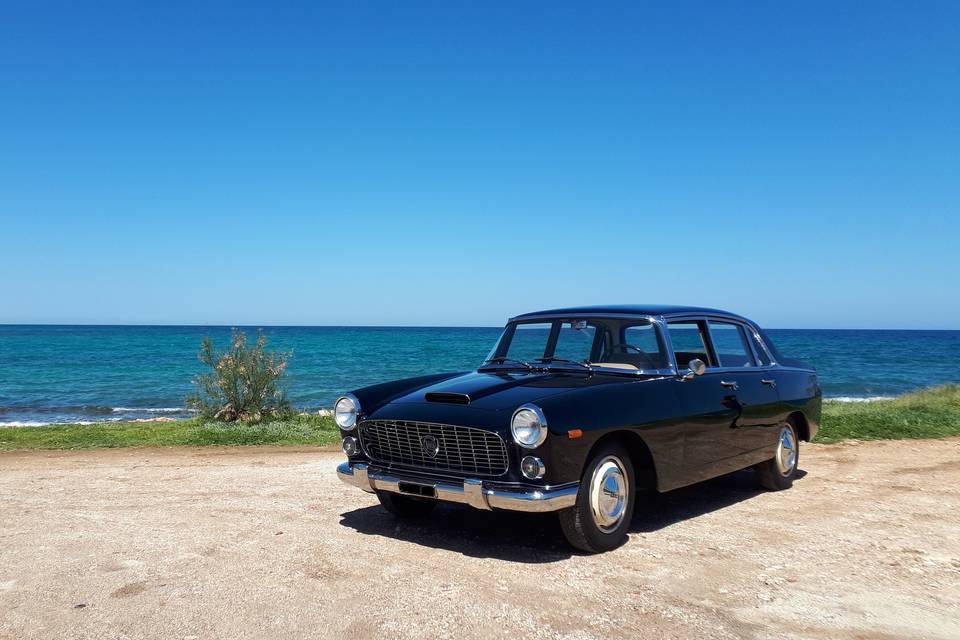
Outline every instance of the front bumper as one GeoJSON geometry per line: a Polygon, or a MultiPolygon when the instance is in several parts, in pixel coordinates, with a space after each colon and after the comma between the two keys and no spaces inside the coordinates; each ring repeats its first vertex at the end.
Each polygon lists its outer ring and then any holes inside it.
{"type": "Polygon", "coordinates": [[[364,463],[347,461],[340,464],[337,469],[337,475],[344,482],[368,492],[385,491],[415,497],[428,496],[436,500],[464,504],[483,510],[499,509],[526,512],[551,512],[574,506],[577,498],[579,483],[548,487],[537,487],[529,485],[521,485],[513,487],[495,486],[491,483],[478,479],[465,479],[462,483],[413,475],[401,477],[364,463]]]}

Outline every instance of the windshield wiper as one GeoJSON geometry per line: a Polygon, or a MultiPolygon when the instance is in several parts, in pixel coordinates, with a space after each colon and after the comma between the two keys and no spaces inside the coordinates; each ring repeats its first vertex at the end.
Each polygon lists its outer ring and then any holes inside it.
{"type": "Polygon", "coordinates": [[[536,362],[548,363],[559,362],[572,364],[580,366],[584,368],[589,371],[593,371],[593,367],[585,362],[577,361],[569,359],[554,357],[548,358],[538,358],[536,362]]]}
{"type": "Polygon", "coordinates": [[[534,368],[530,363],[524,361],[506,357],[497,357],[485,360],[483,364],[499,364],[514,363],[520,365],[526,369],[531,370],[534,368]]]}

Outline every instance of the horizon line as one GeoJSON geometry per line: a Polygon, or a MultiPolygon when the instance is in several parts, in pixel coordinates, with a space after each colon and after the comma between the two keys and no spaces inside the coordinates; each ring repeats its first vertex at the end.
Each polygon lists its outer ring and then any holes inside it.
{"type": "MultiPolygon", "coordinates": [[[[206,323],[202,324],[190,323],[28,323],[0,322],[0,327],[136,327],[153,328],[162,327],[244,329],[305,328],[342,328],[402,329],[502,329],[506,323],[499,325],[387,325],[365,324],[224,324],[206,323]]],[[[762,326],[763,330],[791,331],[960,331],[960,329],[946,328],[902,328],[880,327],[865,328],[861,327],[783,327],[762,326]]]]}

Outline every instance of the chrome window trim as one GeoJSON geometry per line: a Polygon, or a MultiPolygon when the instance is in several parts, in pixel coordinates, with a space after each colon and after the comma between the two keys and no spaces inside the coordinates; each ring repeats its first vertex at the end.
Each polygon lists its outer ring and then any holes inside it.
{"type": "Polygon", "coordinates": [[[657,320],[656,316],[641,314],[613,313],[573,313],[569,314],[551,314],[519,317],[515,317],[508,319],[508,323],[516,323],[537,322],[543,320],[551,320],[576,318],[579,319],[600,318],[637,319],[646,319],[653,323],[657,320]]]}
{"type": "MultiPolygon", "coordinates": [[[[754,367],[736,367],[732,368],[720,367],[707,367],[707,371],[725,371],[729,372],[757,370],[764,370],[783,367],[775,359],[754,325],[751,321],[738,317],[719,314],[672,314],[664,317],[664,325],[674,322],[695,321],[707,321],[709,331],[709,322],[712,320],[740,325],[752,336],[763,349],[770,363],[769,365],[758,365],[754,367]]],[[[675,357],[672,361],[675,367],[677,365],[675,357]]],[[[664,332],[669,336],[669,331],[664,332]]],[[[671,344],[671,356],[673,354],[671,344]]],[[[752,350],[756,347],[751,345],[752,350]]]]}
{"type": "MultiPolygon", "coordinates": [[[[708,371],[739,371],[762,370],[783,367],[775,359],[752,322],[742,317],[722,314],[679,313],[656,316],[644,314],[614,313],[573,313],[569,314],[549,314],[510,318],[507,324],[574,319],[605,318],[646,320],[656,327],[660,334],[667,352],[667,361],[670,367],[652,370],[615,370],[611,367],[603,367],[602,363],[591,363],[591,367],[604,369],[605,372],[634,377],[654,375],[667,376],[683,375],[677,362],[668,326],[670,322],[707,322],[708,333],[710,320],[739,325],[759,344],[770,363],[762,366],[756,350],[756,345],[750,340],[751,353],[757,365],[753,367],[708,367],[708,371]]],[[[497,342],[498,347],[505,334],[501,334],[497,342]]],[[[499,367],[505,365],[493,365],[499,367]]]]}
{"type": "Polygon", "coordinates": [[[758,331],[755,326],[749,326],[752,334],[757,342],[763,349],[766,354],[768,359],[770,362],[770,367],[776,367],[780,366],[758,331]]]}

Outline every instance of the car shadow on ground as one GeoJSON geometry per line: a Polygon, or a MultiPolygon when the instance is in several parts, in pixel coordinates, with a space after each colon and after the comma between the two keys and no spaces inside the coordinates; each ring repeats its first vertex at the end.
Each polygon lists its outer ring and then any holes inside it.
{"type": "MultiPolygon", "coordinates": [[[[363,507],[342,514],[341,525],[366,535],[387,537],[428,547],[444,549],[472,557],[491,558],[520,563],[546,563],[559,561],[578,553],[567,544],[555,514],[526,514],[498,511],[488,512],[457,505],[439,504],[429,517],[398,520],[379,506],[363,507]]],[[[630,530],[634,533],[651,533],[677,523],[728,507],[764,492],[757,484],[753,472],[745,470],[665,493],[646,493],[639,496],[630,530]]],[[[798,481],[806,474],[801,470],[797,474],[798,481]]]]}

